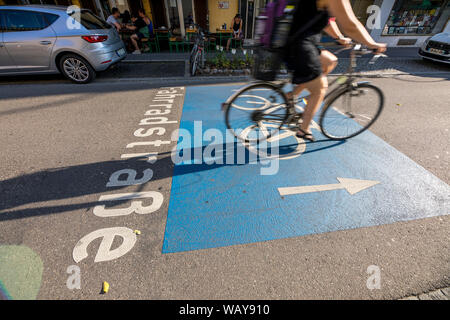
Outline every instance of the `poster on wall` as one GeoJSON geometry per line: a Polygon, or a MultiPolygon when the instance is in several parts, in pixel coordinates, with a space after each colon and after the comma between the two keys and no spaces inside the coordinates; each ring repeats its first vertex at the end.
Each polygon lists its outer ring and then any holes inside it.
{"type": "Polygon", "coordinates": [[[229,7],[229,1],[219,1],[218,4],[219,9],[228,9],[229,7]]]}

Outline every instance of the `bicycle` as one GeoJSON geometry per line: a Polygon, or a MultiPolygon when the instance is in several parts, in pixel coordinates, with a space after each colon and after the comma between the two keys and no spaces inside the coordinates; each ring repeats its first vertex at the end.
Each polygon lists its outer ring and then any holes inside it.
{"type": "Polygon", "coordinates": [[[199,63],[202,68],[204,67],[205,60],[204,47],[205,39],[205,35],[201,28],[197,25],[195,26],[199,29],[198,30],[195,36],[193,48],[192,48],[190,56],[190,72],[191,76],[195,76],[197,70],[199,65],[199,63]]]}
{"type": "MultiPolygon", "coordinates": [[[[275,135],[279,130],[284,129],[296,130],[301,120],[303,108],[307,103],[303,96],[299,102],[289,101],[282,88],[291,82],[289,78],[279,81],[256,81],[241,89],[231,96],[222,105],[222,109],[225,113],[225,120],[227,128],[240,140],[246,143],[253,142],[259,143],[275,135]],[[239,123],[239,112],[243,114],[243,123],[239,123]]],[[[356,79],[364,76],[354,72],[358,58],[367,53],[373,53],[373,51],[362,48],[359,44],[350,45],[350,64],[346,73],[338,77],[330,84],[330,88],[337,84],[335,88],[326,94],[319,116],[319,125],[321,132],[328,138],[332,140],[345,140],[357,136],[369,128],[378,118],[382,111],[384,104],[384,94],[379,88],[367,81],[356,82],[356,79]],[[355,105],[355,99],[363,96],[362,101],[355,105]],[[338,102],[343,98],[342,107],[338,102]]],[[[383,54],[377,54],[368,62],[372,64],[380,57],[387,57],[383,54]]],[[[335,53],[348,49],[344,48],[335,53]]]]}

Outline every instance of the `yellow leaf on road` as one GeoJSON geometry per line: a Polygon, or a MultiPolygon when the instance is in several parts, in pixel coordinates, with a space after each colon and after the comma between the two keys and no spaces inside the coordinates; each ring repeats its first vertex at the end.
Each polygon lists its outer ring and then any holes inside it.
{"type": "Polygon", "coordinates": [[[108,292],[110,287],[109,283],[105,281],[103,283],[102,290],[102,294],[104,294],[108,292]]]}

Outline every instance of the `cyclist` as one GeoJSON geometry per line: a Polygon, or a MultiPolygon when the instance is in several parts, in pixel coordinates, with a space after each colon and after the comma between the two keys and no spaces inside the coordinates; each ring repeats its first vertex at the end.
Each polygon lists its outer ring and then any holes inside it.
{"type": "Polygon", "coordinates": [[[319,108],[324,98],[328,85],[326,75],[333,69],[337,62],[337,58],[327,51],[319,49],[320,32],[325,29],[330,34],[342,39],[339,30],[332,19],[330,22],[330,15],[336,18],[344,34],[378,53],[386,51],[386,44],[377,43],[371,37],[364,27],[355,16],[349,0],[299,0],[290,33],[291,36],[296,36],[295,41],[287,47],[285,59],[289,69],[294,71],[293,78],[294,90],[287,94],[291,101],[305,89],[309,91],[310,95],[302,117],[302,122],[296,135],[301,138],[313,141],[315,140],[310,130],[310,124],[314,115],[319,108]],[[297,34],[300,29],[301,35],[297,34]]]}

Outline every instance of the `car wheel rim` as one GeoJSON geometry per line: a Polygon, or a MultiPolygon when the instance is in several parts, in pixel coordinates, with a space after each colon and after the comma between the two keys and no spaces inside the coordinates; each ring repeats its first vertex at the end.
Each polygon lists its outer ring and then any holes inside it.
{"type": "Polygon", "coordinates": [[[64,61],[63,66],[65,72],[68,76],[71,79],[75,81],[80,82],[87,80],[89,77],[89,71],[87,65],[80,60],[75,58],[69,58],[64,61]]]}

